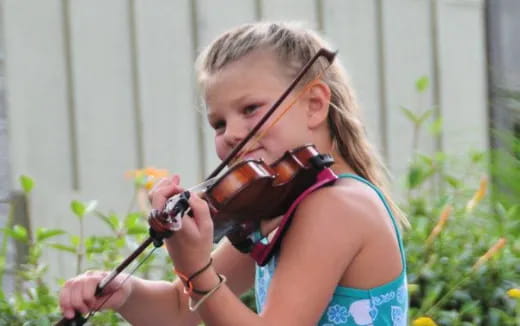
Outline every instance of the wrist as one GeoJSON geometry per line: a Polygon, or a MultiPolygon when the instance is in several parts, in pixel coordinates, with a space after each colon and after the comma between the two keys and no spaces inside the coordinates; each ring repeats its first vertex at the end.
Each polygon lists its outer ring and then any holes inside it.
{"type": "Polygon", "coordinates": [[[199,295],[204,295],[212,288],[214,284],[221,282],[220,278],[214,269],[212,265],[213,260],[211,257],[208,262],[204,266],[200,267],[189,274],[183,271],[174,268],[174,271],[181,280],[184,286],[184,292],[190,296],[194,294],[199,295]]]}
{"type": "Polygon", "coordinates": [[[211,268],[214,258],[210,257],[205,260],[203,259],[199,259],[195,262],[190,261],[182,262],[178,265],[180,269],[177,269],[177,265],[174,265],[174,272],[183,278],[185,277],[191,279],[197,278],[198,274],[202,274],[205,270],[211,268]]]}
{"type": "Polygon", "coordinates": [[[117,306],[113,307],[114,311],[119,312],[117,313],[122,313],[126,310],[128,305],[132,305],[131,303],[134,292],[136,292],[136,287],[140,287],[138,283],[142,280],[132,275],[124,282],[127,284],[123,284],[124,290],[123,288],[121,289],[124,294],[122,300],[117,306]]]}
{"type": "Polygon", "coordinates": [[[220,282],[219,276],[218,275],[212,266],[206,269],[194,278],[191,281],[193,287],[193,291],[192,296],[201,296],[205,292],[207,292],[220,282]]]}

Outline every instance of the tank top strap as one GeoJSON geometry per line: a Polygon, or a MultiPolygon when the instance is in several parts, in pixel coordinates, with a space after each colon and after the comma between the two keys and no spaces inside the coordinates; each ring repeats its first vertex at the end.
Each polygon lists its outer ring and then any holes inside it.
{"type": "Polygon", "coordinates": [[[369,181],[364,178],[354,174],[348,173],[338,174],[338,178],[347,178],[354,179],[363,183],[367,185],[375,191],[383,203],[390,217],[395,231],[397,236],[400,251],[402,266],[403,264],[403,270],[407,269],[406,268],[406,262],[404,250],[404,246],[402,240],[401,233],[392,210],[386,198],[380,189],[369,181]]]}

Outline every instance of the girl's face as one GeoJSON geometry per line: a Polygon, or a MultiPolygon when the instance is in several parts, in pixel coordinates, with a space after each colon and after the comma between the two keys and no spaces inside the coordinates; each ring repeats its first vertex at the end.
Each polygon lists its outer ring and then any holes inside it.
{"type": "MultiPolygon", "coordinates": [[[[210,124],[215,131],[215,141],[217,156],[223,160],[230,152],[248,133],[268,110],[292,81],[283,74],[283,69],[270,51],[257,50],[226,66],[207,80],[205,97],[208,110],[208,119],[210,124]]],[[[252,144],[249,151],[244,155],[246,159],[252,158],[256,159],[263,158],[266,163],[270,164],[282,156],[284,152],[304,144],[312,142],[311,132],[307,125],[305,100],[301,99],[297,101],[293,107],[256,143],[252,144]]],[[[272,120],[278,116],[281,107],[271,117],[260,131],[266,128],[272,120]]],[[[283,107],[291,101],[291,95],[280,105],[283,107]]]]}

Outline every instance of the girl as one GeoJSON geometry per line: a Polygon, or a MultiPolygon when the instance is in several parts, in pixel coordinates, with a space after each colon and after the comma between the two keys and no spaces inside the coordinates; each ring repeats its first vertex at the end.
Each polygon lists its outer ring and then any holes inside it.
{"type": "MultiPolygon", "coordinates": [[[[332,186],[321,188],[307,196],[298,206],[277,252],[264,267],[256,266],[250,256],[241,253],[225,240],[212,254],[213,226],[206,202],[197,196],[191,196],[189,202],[194,218],[184,218],[182,229],[165,241],[178,275],[192,275],[188,288],[198,290],[185,295],[183,282],[146,281],[133,276],[123,284],[121,275],[105,290],[105,294],[114,293],[104,306],[113,309],[134,325],[197,325],[201,320],[210,325],[406,325],[407,299],[405,258],[397,224],[407,222],[382,191],[381,166],[367,141],[358,115],[355,101],[341,65],[336,60],[317,81],[301,96],[297,98],[294,107],[246,154],[246,158],[263,158],[266,163],[274,162],[287,150],[309,143],[314,143],[320,152],[332,154],[335,160],[332,170],[341,177],[332,186]],[[237,298],[254,285],[259,314],[254,313],[237,298]]],[[[199,81],[207,109],[208,120],[215,131],[215,145],[218,156],[222,159],[237,145],[287,86],[298,71],[325,43],[314,33],[292,25],[269,23],[257,23],[241,26],[224,34],[212,43],[200,56],[197,64],[199,81]]],[[[60,305],[65,317],[72,318],[75,310],[86,313],[104,299],[93,296],[96,285],[107,273],[89,272],[67,281],[60,295],[60,305]]],[[[182,191],[179,176],[159,181],[149,195],[154,209],[163,209],[167,198],[182,191]]],[[[325,62],[316,62],[303,83],[313,79],[325,66],[325,62]]],[[[261,225],[262,235],[269,235],[277,226],[278,219],[261,225]]]]}

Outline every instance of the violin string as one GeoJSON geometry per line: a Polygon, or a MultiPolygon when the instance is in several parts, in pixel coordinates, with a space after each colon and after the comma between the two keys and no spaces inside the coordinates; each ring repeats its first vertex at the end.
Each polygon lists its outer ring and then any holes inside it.
{"type": "Polygon", "coordinates": [[[300,98],[304,94],[312,87],[318,83],[322,76],[325,71],[330,65],[322,70],[313,80],[306,84],[306,86],[298,92],[298,93],[291,102],[287,104],[271,123],[262,130],[251,140],[248,144],[236,157],[232,162],[237,162],[241,160],[250,149],[262,138],[263,138],[268,131],[289,111],[300,98]]]}
{"type": "MultiPolygon", "coordinates": [[[[118,287],[99,304],[96,308],[89,312],[89,313],[85,318],[84,322],[85,322],[102,308],[107,301],[121,288],[124,284],[136,271],[155,251],[158,247],[154,247],[132,270],[123,280],[118,287]]],[[[109,284],[108,282],[107,285],[109,284]]]]}

